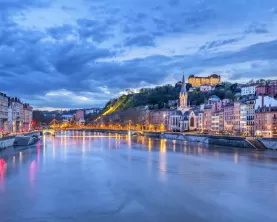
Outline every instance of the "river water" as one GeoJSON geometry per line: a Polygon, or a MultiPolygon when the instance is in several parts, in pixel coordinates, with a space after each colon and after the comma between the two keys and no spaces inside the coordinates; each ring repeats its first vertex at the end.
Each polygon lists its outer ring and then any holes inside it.
{"type": "Polygon", "coordinates": [[[140,221],[162,222],[183,221],[233,221],[266,222],[277,221],[277,152],[271,151],[260,152],[249,149],[239,149],[205,145],[205,144],[156,139],[144,137],[131,137],[114,134],[104,134],[88,132],[64,132],[54,137],[44,137],[43,141],[27,149],[10,148],[0,152],[0,221],[32,222],[57,221],[94,221],[98,222],[107,221],[133,222],[140,221]]]}

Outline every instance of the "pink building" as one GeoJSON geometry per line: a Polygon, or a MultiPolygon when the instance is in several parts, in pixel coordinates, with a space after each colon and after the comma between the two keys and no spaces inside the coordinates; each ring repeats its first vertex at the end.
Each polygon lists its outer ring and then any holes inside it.
{"type": "Polygon", "coordinates": [[[204,116],[203,127],[203,131],[209,131],[211,130],[212,122],[212,106],[210,105],[206,105],[204,109],[204,116]]]}
{"type": "Polygon", "coordinates": [[[234,103],[234,109],[233,124],[233,133],[235,136],[239,136],[240,134],[240,103],[236,103],[238,102],[234,103]]]}
{"type": "Polygon", "coordinates": [[[75,119],[77,122],[81,120],[84,120],[84,110],[78,110],[75,115],[75,119]]]}
{"type": "Polygon", "coordinates": [[[256,87],[256,93],[257,97],[259,95],[265,95],[273,97],[277,96],[277,84],[275,83],[271,83],[273,84],[261,85],[256,87]]]}
{"type": "Polygon", "coordinates": [[[233,104],[229,104],[224,107],[224,131],[229,132],[227,133],[232,133],[233,131],[233,125],[234,109],[234,104],[232,103],[233,104]]]}

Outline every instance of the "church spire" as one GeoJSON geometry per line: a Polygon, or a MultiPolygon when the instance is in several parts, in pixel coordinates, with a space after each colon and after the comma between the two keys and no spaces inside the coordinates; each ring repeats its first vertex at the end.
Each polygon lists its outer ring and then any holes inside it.
{"type": "Polygon", "coordinates": [[[187,111],[189,111],[189,108],[187,102],[188,104],[188,94],[186,88],[185,78],[183,74],[182,83],[179,99],[179,103],[178,110],[180,110],[183,114],[187,111]]]}
{"type": "Polygon", "coordinates": [[[186,87],[185,78],[183,73],[182,85],[180,94],[181,93],[186,93],[187,92],[186,87]]]}

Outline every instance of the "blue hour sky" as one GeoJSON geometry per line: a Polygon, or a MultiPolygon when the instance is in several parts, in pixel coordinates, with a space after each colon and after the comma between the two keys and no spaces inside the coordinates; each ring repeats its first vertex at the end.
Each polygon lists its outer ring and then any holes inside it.
{"type": "Polygon", "coordinates": [[[277,0],[186,0],[43,0],[0,0],[0,90],[12,96],[17,96],[36,107],[72,108],[102,106],[110,99],[115,97],[128,88],[148,87],[170,83],[174,83],[181,78],[183,71],[186,76],[193,74],[203,76],[213,73],[220,74],[224,80],[245,82],[250,79],[277,77],[277,0]]]}

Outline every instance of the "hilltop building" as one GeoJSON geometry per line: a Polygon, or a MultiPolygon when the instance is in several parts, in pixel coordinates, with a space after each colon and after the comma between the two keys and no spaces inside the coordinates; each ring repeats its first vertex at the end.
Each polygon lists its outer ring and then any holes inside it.
{"type": "Polygon", "coordinates": [[[199,77],[192,75],[190,75],[188,79],[188,83],[189,83],[194,87],[200,87],[202,85],[209,85],[214,86],[220,83],[221,82],[221,78],[220,75],[214,74],[211,75],[207,77],[199,77]]]}

